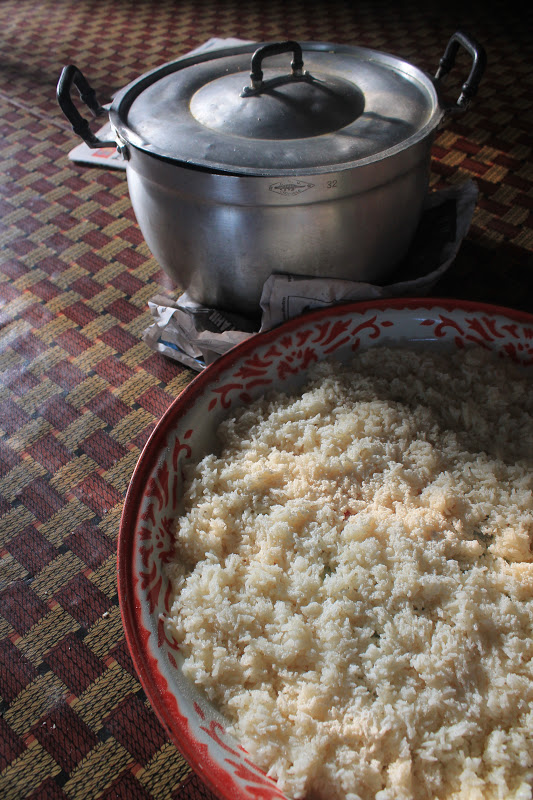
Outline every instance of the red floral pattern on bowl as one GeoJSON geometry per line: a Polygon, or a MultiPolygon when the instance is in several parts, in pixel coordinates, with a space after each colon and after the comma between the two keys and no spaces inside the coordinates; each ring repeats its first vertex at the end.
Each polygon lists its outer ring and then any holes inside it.
{"type": "Polygon", "coordinates": [[[181,673],[179,648],[167,635],[161,618],[169,611],[170,587],[163,568],[172,557],[172,522],[178,512],[184,484],[184,464],[195,462],[214,447],[216,429],[224,416],[235,406],[249,403],[270,389],[293,390],[304,382],[309,366],[328,357],[346,361],[359,349],[382,345],[459,348],[475,344],[491,349],[527,366],[533,364],[533,315],[483,304],[450,300],[381,300],[340,306],[309,313],[268,332],[250,337],[197,376],[172,404],[155,429],[138,462],[127,493],[119,535],[118,566],[120,604],[127,641],[139,676],[149,699],[169,735],[196,772],[217,795],[228,800],[254,800],[284,797],[274,782],[252,763],[243,747],[225,731],[225,720],[181,673]]]}

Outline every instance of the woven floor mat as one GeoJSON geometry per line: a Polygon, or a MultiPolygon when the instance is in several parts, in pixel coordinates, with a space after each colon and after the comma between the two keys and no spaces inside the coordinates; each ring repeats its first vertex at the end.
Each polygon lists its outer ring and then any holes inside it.
{"type": "MultiPolygon", "coordinates": [[[[78,800],[210,798],[209,792],[177,752],[150,708],[132,665],[123,634],[116,588],[116,542],[123,499],[136,461],[154,425],[180,390],[191,380],[192,372],[149,350],[140,337],[149,322],[147,302],[156,293],[174,288],[145,245],[132,211],[124,172],[74,165],[66,155],[78,143],[55,101],[55,87],[63,64],[75,63],[85,72],[103,103],[130,80],[216,36],[266,41],[291,38],[355,44],[395,53],[433,74],[451,33],[464,27],[486,46],[489,65],[476,100],[464,115],[453,118],[435,135],[431,187],[440,188],[474,178],[480,193],[471,230],[454,267],[437,289],[442,294],[492,301],[533,311],[533,212],[531,15],[518,17],[507,3],[442,3],[432,11],[420,3],[348,2],[169,2],[49,0],[1,0],[0,7],[0,580],[0,797],[4,800],[78,800]]],[[[461,59],[458,85],[469,71],[468,59],[461,59]]]]}

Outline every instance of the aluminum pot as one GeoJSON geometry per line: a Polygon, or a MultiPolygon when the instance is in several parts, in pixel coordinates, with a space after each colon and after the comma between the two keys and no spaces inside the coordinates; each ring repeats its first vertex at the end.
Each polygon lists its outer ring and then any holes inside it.
{"type": "Polygon", "coordinates": [[[131,202],[143,236],[154,257],[175,283],[199,303],[256,316],[264,281],[273,273],[327,277],[380,283],[405,256],[419,222],[429,182],[431,150],[435,130],[447,114],[463,111],[477,90],[486,62],[484,49],[468,35],[456,31],[449,41],[434,78],[399,57],[364,48],[320,42],[248,44],[202,52],[165,64],[133,81],[116,95],[108,111],[114,139],[99,141],[71,99],[73,85],[95,116],[106,113],[80,70],[72,64],[62,70],[57,89],[58,102],[78,135],[92,148],[116,146],[124,158],[131,202]],[[473,63],[458,100],[449,106],[443,101],[442,80],[454,66],[459,49],[466,49],[473,63]]]}

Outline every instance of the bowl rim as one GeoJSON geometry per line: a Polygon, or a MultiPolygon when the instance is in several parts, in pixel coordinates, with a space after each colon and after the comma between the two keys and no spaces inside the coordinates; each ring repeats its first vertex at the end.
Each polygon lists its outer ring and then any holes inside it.
{"type": "MultiPolygon", "coordinates": [[[[152,671],[153,657],[145,651],[143,637],[137,628],[135,610],[129,601],[134,589],[133,576],[126,566],[132,564],[135,527],[146,481],[170,427],[189,411],[200,394],[238,359],[251,353],[259,346],[267,345],[280,336],[308,322],[313,323],[329,316],[364,313],[368,311],[431,309],[437,307],[450,312],[459,311],[501,315],[516,322],[533,325],[533,313],[496,304],[469,300],[430,296],[426,297],[386,298],[337,304],[310,311],[288,320],[266,331],[256,333],[231,348],[194,377],[172,401],[155,426],[140,453],[127,489],[120,520],[117,548],[117,576],[119,605],[126,642],[135,669],[149,702],[170,739],[192,769],[217,796],[221,797],[220,786],[228,781],[228,775],[209,755],[205,746],[198,746],[191,742],[186,730],[188,726],[186,718],[177,719],[169,710],[167,699],[174,697],[167,685],[166,691],[157,683],[152,671]],[[176,735],[176,729],[184,732],[184,737],[176,735]]],[[[240,793],[233,788],[232,795],[237,800],[240,793]]]]}

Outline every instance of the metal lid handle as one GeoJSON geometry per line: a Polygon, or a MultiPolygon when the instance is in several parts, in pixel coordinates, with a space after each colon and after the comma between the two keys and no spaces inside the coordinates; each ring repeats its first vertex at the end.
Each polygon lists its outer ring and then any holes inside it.
{"type": "Polygon", "coordinates": [[[254,53],[251,60],[251,70],[250,74],[251,84],[247,89],[255,93],[260,90],[263,84],[263,78],[262,63],[264,58],[288,52],[292,52],[294,57],[291,66],[292,73],[290,77],[297,79],[301,78],[303,74],[303,65],[304,67],[301,45],[295,41],[289,40],[288,41],[268,44],[257,49],[254,53]]]}

